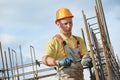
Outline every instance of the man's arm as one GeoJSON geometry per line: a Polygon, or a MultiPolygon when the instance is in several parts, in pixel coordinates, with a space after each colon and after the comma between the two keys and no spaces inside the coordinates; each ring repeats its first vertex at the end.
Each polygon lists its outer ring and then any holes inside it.
{"type": "Polygon", "coordinates": [[[67,57],[57,60],[49,56],[43,56],[42,59],[42,63],[48,66],[62,66],[67,67],[71,66],[72,61],[73,63],[72,59],[67,57]]]}
{"type": "Polygon", "coordinates": [[[42,63],[48,66],[57,66],[58,64],[58,60],[57,60],[52,57],[46,55],[42,57],[42,63]]]}

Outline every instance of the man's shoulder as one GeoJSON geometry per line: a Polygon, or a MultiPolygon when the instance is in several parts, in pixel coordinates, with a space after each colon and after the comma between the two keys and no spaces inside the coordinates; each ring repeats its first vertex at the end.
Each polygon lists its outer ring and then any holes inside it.
{"type": "Polygon", "coordinates": [[[55,36],[57,35],[53,36],[50,40],[49,38],[49,42],[57,42],[58,40],[59,39],[55,36]]]}

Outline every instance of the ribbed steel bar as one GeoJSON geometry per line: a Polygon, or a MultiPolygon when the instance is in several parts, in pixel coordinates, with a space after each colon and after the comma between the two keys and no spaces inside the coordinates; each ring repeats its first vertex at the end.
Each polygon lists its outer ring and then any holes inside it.
{"type": "Polygon", "coordinates": [[[6,51],[4,51],[6,64],[6,67],[7,71],[6,69],[7,73],[7,79],[10,80],[9,75],[8,64],[7,58],[6,51]]]}
{"type": "Polygon", "coordinates": [[[2,66],[3,68],[2,73],[4,77],[5,75],[5,69],[4,71],[5,68],[3,55],[1,42],[0,43],[0,51],[2,62],[2,66]]]}
{"type": "MultiPolygon", "coordinates": [[[[36,79],[44,78],[56,75],[58,73],[53,73],[49,74],[41,76],[36,77],[36,79]]],[[[24,79],[27,80],[34,80],[34,78],[27,78],[29,79],[24,79]]]]}
{"type": "Polygon", "coordinates": [[[101,0],[95,0],[97,9],[100,15],[101,24],[103,25],[104,29],[103,30],[107,40],[108,45],[112,46],[111,45],[111,44],[108,31],[106,22],[103,8],[101,0]]]}
{"type": "Polygon", "coordinates": [[[104,80],[105,80],[104,72],[102,67],[102,63],[100,53],[99,49],[100,50],[98,46],[98,43],[96,35],[92,30],[93,41],[94,39],[94,44],[96,48],[97,56],[99,63],[100,71],[101,75],[101,79],[104,80]]]}
{"type": "Polygon", "coordinates": [[[34,76],[34,80],[36,75],[36,74],[33,63],[34,63],[34,59],[32,49],[33,49],[30,45],[30,51],[31,57],[32,67],[34,74],[33,73],[34,76]]]}
{"type": "Polygon", "coordinates": [[[106,63],[107,74],[108,76],[108,80],[111,80],[112,79],[111,76],[109,64],[108,55],[108,51],[107,51],[105,39],[102,27],[99,14],[98,15],[97,8],[95,7],[96,16],[97,16],[98,25],[100,33],[102,43],[103,51],[106,63]]]}
{"type": "Polygon", "coordinates": [[[82,36],[86,47],[87,47],[85,39],[84,32],[82,28],[81,27],[82,36]]]}
{"type": "Polygon", "coordinates": [[[99,77],[98,71],[97,70],[96,66],[95,62],[96,64],[94,56],[94,52],[92,48],[92,45],[90,36],[87,22],[86,17],[84,13],[84,11],[82,11],[82,13],[83,17],[86,30],[87,36],[89,43],[90,50],[93,64],[93,67],[95,71],[96,76],[95,74],[96,78],[96,80],[100,80],[99,77]]]}
{"type": "Polygon", "coordinates": [[[20,80],[19,76],[18,63],[17,59],[17,55],[16,51],[12,49],[12,53],[15,55],[16,65],[17,76],[17,80],[20,80]]]}
{"type": "MultiPolygon", "coordinates": [[[[22,50],[21,45],[19,47],[20,51],[20,55],[21,61],[22,71],[23,75],[23,79],[25,79],[24,71],[23,62],[22,50]]],[[[19,67],[19,66],[18,65],[18,67],[19,67]]]]}
{"type": "Polygon", "coordinates": [[[13,68],[12,63],[11,56],[11,52],[10,48],[8,48],[9,58],[10,63],[10,67],[12,78],[12,80],[14,80],[13,73],[13,71],[12,66],[13,68]]]}
{"type": "MultiPolygon", "coordinates": [[[[35,49],[31,44],[30,47],[32,49],[32,53],[34,57],[33,58],[34,61],[36,61],[35,49]]],[[[38,75],[37,65],[35,65],[36,69],[35,77],[39,76],[38,75]]]]}
{"type": "MultiPolygon", "coordinates": [[[[12,51],[11,53],[11,58],[13,69],[12,67],[13,73],[13,75],[16,74],[15,70],[16,70],[14,57],[14,53],[12,51]]],[[[16,76],[13,76],[14,80],[16,80],[16,76]]]]}

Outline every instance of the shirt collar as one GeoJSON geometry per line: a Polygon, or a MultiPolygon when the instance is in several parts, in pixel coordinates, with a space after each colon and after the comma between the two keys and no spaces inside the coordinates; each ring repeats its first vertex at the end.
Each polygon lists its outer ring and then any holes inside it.
{"type": "Polygon", "coordinates": [[[69,38],[64,35],[63,33],[59,33],[63,39],[63,40],[67,40],[68,39],[73,38],[72,34],[69,38]]]}

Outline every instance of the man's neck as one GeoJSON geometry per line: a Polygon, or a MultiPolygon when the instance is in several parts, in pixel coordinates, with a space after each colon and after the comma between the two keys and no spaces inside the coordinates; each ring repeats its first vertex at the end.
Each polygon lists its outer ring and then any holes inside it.
{"type": "Polygon", "coordinates": [[[61,33],[64,34],[68,39],[71,35],[71,33],[61,33]]]}

